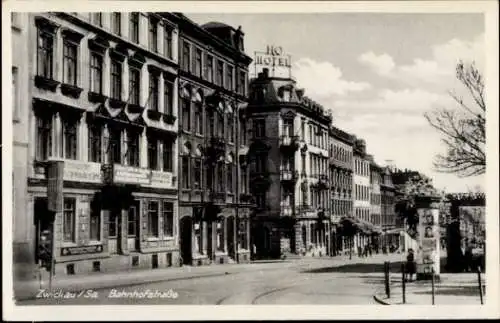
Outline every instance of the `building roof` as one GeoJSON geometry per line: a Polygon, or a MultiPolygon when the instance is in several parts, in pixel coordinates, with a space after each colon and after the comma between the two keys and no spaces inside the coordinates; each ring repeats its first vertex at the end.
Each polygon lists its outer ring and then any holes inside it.
{"type": "Polygon", "coordinates": [[[216,28],[229,28],[234,29],[233,27],[227,24],[221,22],[213,21],[211,22],[206,23],[200,26],[205,29],[216,28]]]}

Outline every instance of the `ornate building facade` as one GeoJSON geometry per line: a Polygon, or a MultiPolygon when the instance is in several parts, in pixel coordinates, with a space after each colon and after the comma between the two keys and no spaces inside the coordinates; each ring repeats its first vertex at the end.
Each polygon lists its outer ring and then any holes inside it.
{"type": "Polygon", "coordinates": [[[252,243],[255,247],[255,258],[277,258],[289,252],[307,255],[326,255],[329,251],[329,207],[328,148],[328,130],[332,119],[320,105],[304,96],[304,91],[296,88],[294,79],[269,76],[269,70],[264,68],[250,84],[250,99],[248,107],[248,115],[252,125],[250,152],[251,164],[251,189],[257,203],[252,225],[252,243]]]}
{"type": "Polygon", "coordinates": [[[330,208],[331,212],[332,234],[332,255],[341,254],[346,248],[346,237],[338,232],[338,225],[343,217],[350,217],[353,213],[353,153],[354,137],[347,133],[336,127],[332,126],[329,132],[329,171],[331,190],[330,200],[331,204],[330,208]]]}
{"type": "Polygon", "coordinates": [[[179,187],[180,247],[183,264],[201,265],[211,263],[245,262],[250,260],[250,228],[249,219],[252,200],[249,194],[248,170],[246,161],[247,145],[245,103],[247,99],[247,90],[248,66],[252,60],[244,52],[244,33],[239,29],[220,23],[210,23],[199,26],[180,13],[165,15],[178,25],[180,31],[179,50],[180,54],[179,85],[179,105],[180,127],[178,163],[179,167],[179,187]]]}
{"type": "Polygon", "coordinates": [[[27,201],[25,205],[17,205],[20,215],[14,218],[14,225],[25,237],[26,244],[23,248],[32,264],[44,262],[43,253],[52,248],[56,274],[73,274],[123,269],[136,267],[157,268],[175,265],[179,256],[177,202],[177,51],[178,28],[175,23],[158,14],[133,12],[127,13],[108,13],[31,13],[25,15],[26,41],[17,48],[27,48],[29,64],[25,74],[28,79],[28,89],[25,104],[20,106],[27,116],[26,130],[28,134],[27,161],[27,201]]]}

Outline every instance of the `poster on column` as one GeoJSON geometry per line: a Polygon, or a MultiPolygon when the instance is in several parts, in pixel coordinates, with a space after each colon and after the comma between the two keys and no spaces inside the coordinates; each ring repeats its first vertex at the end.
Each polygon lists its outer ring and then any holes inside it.
{"type": "Polygon", "coordinates": [[[436,209],[418,209],[419,221],[418,234],[419,242],[419,249],[417,253],[417,273],[420,274],[429,275],[434,271],[435,275],[440,275],[440,270],[439,237],[439,211],[436,209]]]}

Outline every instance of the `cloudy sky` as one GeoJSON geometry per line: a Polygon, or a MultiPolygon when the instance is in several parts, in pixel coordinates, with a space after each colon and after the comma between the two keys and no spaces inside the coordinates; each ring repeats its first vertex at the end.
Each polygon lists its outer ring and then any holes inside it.
{"type": "Polygon", "coordinates": [[[438,173],[432,167],[433,156],[443,150],[439,134],[428,125],[422,114],[436,107],[455,107],[447,91],[453,90],[461,94],[463,90],[455,78],[455,65],[458,60],[474,61],[481,70],[484,64],[484,20],[481,14],[399,14],[365,13],[252,14],[185,14],[199,24],[211,21],[220,21],[236,27],[240,25],[245,33],[245,50],[251,57],[255,51],[264,51],[268,44],[279,45],[292,56],[293,74],[300,86],[305,88],[306,94],[333,112],[335,125],[366,140],[369,153],[373,154],[377,162],[383,165],[390,159],[399,168],[417,169],[433,177],[435,186],[441,189],[457,192],[484,186],[482,177],[461,179],[454,175],[438,173]]]}

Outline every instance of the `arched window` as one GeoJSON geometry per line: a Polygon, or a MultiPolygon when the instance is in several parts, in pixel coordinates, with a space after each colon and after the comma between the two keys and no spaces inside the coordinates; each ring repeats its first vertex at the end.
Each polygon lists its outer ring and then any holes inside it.
{"type": "Polygon", "coordinates": [[[202,176],[202,147],[199,145],[195,150],[193,161],[193,188],[196,189],[200,189],[203,187],[202,176]]]}
{"type": "Polygon", "coordinates": [[[232,153],[229,153],[227,157],[227,191],[231,193],[234,191],[234,187],[233,183],[234,173],[235,168],[234,165],[234,157],[232,153]]]}
{"type": "Polygon", "coordinates": [[[234,133],[235,135],[234,126],[235,126],[234,121],[234,112],[233,108],[231,104],[226,104],[227,125],[227,127],[228,133],[227,131],[228,140],[230,143],[234,142],[234,133]]]}
{"type": "Polygon", "coordinates": [[[181,92],[181,111],[182,125],[182,129],[185,131],[190,131],[191,125],[191,89],[189,88],[184,87],[181,92]]]}
{"type": "Polygon", "coordinates": [[[217,130],[217,135],[219,138],[223,138],[224,136],[224,130],[225,126],[224,121],[224,115],[223,111],[218,110],[217,113],[217,126],[216,124],[217,130]]]}
{"type": "Polygon", "coordinates": [[[210,136],[214,136],[216,135],[215,130],[215,113],[213,108],[212,107],[208,107],[210,108],[207,108],[207,129],[208,133],[210,136]]]}
{"type": "Polygon", "coordinates": [[[197,92],[194,98],[194,114],[195,130],[196,134],[203,134],[203,97],[201,91],[197,91],[197,92]]]}
{"type": "Polygon", "coordinates": [[[190,182],[190,160],[192,145],[188,142],[186,142],[183,146],[181,161],[181,170],[182,188],[187,189],[191,187],[190,182]]]}

